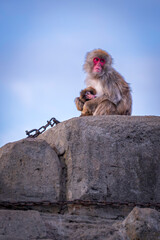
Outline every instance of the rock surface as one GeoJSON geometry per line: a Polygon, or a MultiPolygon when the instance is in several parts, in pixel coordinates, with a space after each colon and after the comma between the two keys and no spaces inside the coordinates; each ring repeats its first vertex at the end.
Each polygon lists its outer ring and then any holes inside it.
{"type": "Polygon", "coordinates": [[[45,140],[57,151],[59,155],[64,155],[66,166],[67,164],[67,191],[66,195],[68,200],[83,199],[88,200],[132,202],[160,202],[160,149],[159,145],[160,141],[160,117],[137,117],[115,116],[97,116],[99,117],[77,118],[60,124],[55,128],[50,129],[38,138],[45,140]]]}
{"type": "Polygon", "coordinates": [[[42,238],[46,237],[46,230],[45,225],[41,217],[39,212],[35,211],[18,211],[4,210],[0,210],[0,239],[20,240],[23,239],[31,239],[42,238]]]}
{"type": "Polygon", "coordinates": [[[94,217],[79,215],[71,215],[67,214],[63,215],[59,214],[53,214],[41,213],[34,211],[0,210],[0,240],[21,240],[40,239],[47,240],[51,239],[56,240],[96,240],[152,240],[160,240],[160,213],[155,210],[146,208],[142,209],[135,207],[124,221],[118,221],[104,218],[100,217],[94,217]]]}
{"type": "Polygon", "coordinates": [[[39,140],[26,139],[18,142],[10,143],[6,145],[0,149],[0,201],[39,201],[46,200],[51,202],[58,201],[60,196],[60,189],[61,167],[60,162],[56,153],[45,141],[39,140]]]}
{"type": "Polygon", "coordinates": [[[0,240],[41,239],[70,240],[74,239],[81,240],[140,240],[151,239],[160,240],[160,135],[160,117],[101,116],[95,117],[87,117],[75,118],[61,123],[47,131],[35,139],[24,139],[17,142],[7,144],[0,149],[0,240]],[[140,206],[144,208],[136,207],[133,209],[134,206],[140,206]]]}
{"type": "Polygon", "coordinates": [[[145,240],[156,239],[160,239],[160,213],[152,209],[147,209],[149,208],[143,209],[142,209],[135,207],[133,210],[123,222],[122,225],[124,228],[129,239],[138,239],[145,240]]]}

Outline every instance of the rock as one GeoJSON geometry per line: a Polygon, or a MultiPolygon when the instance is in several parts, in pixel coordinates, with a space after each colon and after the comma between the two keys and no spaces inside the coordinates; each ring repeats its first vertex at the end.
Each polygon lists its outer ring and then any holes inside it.
{"type": "Polygon", "coordinates": [[[66,215],[45,214],[41,214],[42,218],[46,225],[47,237],[51,239],[62,240],[95,240],[93,239],[102,240],[110,240],[110,237],[114,236],[114,234],[118,234],[118,230],[113,226],[114,221],[105,219],[106,218],[95,217],[76,215],[64,214],[66,215]]]}
{"type": "Polygon", "coordinates": [[[131,213],[127,217],[124,221],[119,221],[108,219],[103,218],[99,216],[95,217],[85,216],[81,215],[59,214],[40,213],[36,211],[32,211],[0,210],[0,240],[33,240],[31,239],[38,240],[76,240],[127,240],[160,240],[160,213],[156,210],[144,208],[144,209],[135,207],[131,213]]]}
{"type": "Polygon", "coordinates": [[[156,240],[160,240],[160,188],[160,117],[103,116],[87,117],[75,118],[61,123],[47,131],[35,139],[26,139],[13,143],[8,144],[0,149],[0,240],[75,240],[146,240],[151,239],[156,240]],[[144,208],[145,206],[155,207],[158,211],[152,209],[144,208]],[[142,206],[143,208],[138,208],[133,206],[142,206]],[[28,211],[28,209],[34,209],[34,211],[28,211]],[[128,216],[128,214],[133,208],[133,210],[128,216]]]}
{"type": "Polygon", "coordinates": [[[67,171],[66,192],[67,200],[72,200],[79,199],[97,201],[146,203],[149,202],[155,203],[160,201],[160,149],[159,145],[160,139],[160,117],[146,117],[114,116],[98,116],[96,117],[87,117],[75,118],[59,124],[55,128],[50,129],[38,137],[48,142],[52,148],[54,148],[59,156],[62,155],[66,164],[67,171]]]}
{"type": "Polygon", "coordinates": [[[52,201],[50,202],[58,201],[60,196],[60,190],[61,186],[60,182],[61,174],[61,166],[57,155],[53,149],[44,141],[40,140],[25,139],[17,142],[8,144],[0,149],[0,201],[9,201],[13,202],[20,201],[29,201],[33,202],[42,201],[52,201]]]}
{"type": "Polygon", "coordinates": [[[0,240],[25,240],[41,238],[41,239],[46,237],[46,228],[44,223],[38,211],[20,211],[4,210],[0,210],[0,240]]]}
{"type": "Polygon", "coordinates": [[[151,239],[155,240],[159,240],[160,238],[160,213],[157,211],[153,209],[146,208],[144,209],[136,207],[135,207],[125,220],[123,221],[122,225],[126,232],[126,234],[129,238],[131,240],[151,240],[151,239]]]}

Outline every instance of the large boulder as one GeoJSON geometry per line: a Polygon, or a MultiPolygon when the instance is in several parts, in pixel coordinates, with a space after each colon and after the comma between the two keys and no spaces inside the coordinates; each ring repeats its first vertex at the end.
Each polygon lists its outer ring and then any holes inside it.
{"type": "Polygon", "coordinates": [[[41,217],[39,212],[35,211],[20,211],[14,210],[16,211],[8,210],[0,210],[0,240],[21,240],[38,239],[42,239],[46,237],[46,228],[44,223],[41,217]]]}
{"type": "Polygon", "coordinates": [[[48,130],[35,139],[26,138],[17,142],[7,144],[0,149],[0,240],[18,240],[22,239],[27,240],[31,239],[36,240],[71,240],[75,239],[80,240],[147,240],[151,239],[156,240],[160,240],[160,192],[160,117],[103,116],[87,117],[76,118],[60,123],[56,126],[48,130]],[[133,209],[134,206],[140,206],[144,208],[136,207],[133,209]]]}
{"type": "Polygon", "coordinates": [[[17,142],[11,143],[6,145],[0,149],[0,202],[5,201],[15,202],[26,201],[36,202],[41,201],[49,201],[54,202],[59,201],[61,184],[60,185],[61,171],[61,167],[60,162],[57,155],[53,149],[45,142],[47,141],[39,140],[25,139],[17,142]]]}
{"type": "Polygon", "coordinates": [[[118,221],[97,216],[92,217],[88,216],[64,214],[65,215],[57,214],[53,214],[41,213],[34,211],[0,210],[0,240],[28,240],[35,239],[52,240],[96,240],[155,240],[160,240],[160,213],[153,209],[143,208],[139,208],[135,207],[127,217],[124,221],[118,221]]]}
{"type": "Polygon", "coordinates": [[[67,200],[75,200],[75,199],[118,202],[152,203],[160,202],[160,149],[159,145],[160,141],[160,117],[102,116],[88,117],[75,118],[59,124],[55,127],[42,134],[39,138],[47,141],[52,148],[54,148],[59,156],[63,156],[65,161],[67,170],[66,189],[67,200]]]}
{"type": "Polygon", "coordinates": [[[159,240],[160,238],[160,213],[157,211],[156,210],[147,208],[143,209],[135,207],[131,213],[128,216],[122,223],[122,227],[123,227],[127,237],[131,240],[139,239],[142,240],[151,240],[151,239],[155,240],[159,240]]]}

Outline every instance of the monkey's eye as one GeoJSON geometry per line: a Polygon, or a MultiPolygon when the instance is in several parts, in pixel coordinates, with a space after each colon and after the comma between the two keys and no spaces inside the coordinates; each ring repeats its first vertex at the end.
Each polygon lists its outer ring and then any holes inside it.
{"type": "Polygon", "coordinates": [[[105,60],[104,59],[100,59],[101,64],[102,63],[105,63],[105,60]]]}
{"type": "Polygon", "coordinates": [[[100,59],[96,57],[93,59],[94,64],[95,63],[99,62],[100,59]]]}

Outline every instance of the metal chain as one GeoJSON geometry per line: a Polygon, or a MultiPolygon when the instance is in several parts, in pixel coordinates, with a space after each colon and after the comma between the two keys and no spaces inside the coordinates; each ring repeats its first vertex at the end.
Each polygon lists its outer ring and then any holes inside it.
{"type": "Polygon", "coordinates": [[[27,136],[31,138],[36,138],[36,137],[44,132],[48,126],[49,126],[53,127],[56,123],[56,126],[59,122],[60,123],[57,119],[53,118],[51,118],[48,122],[47,120],[47,124],[43,126],[38,129],[33,129],[29,131],[27,130],[25,131],[27,136]]]}
{"type": "Polygon", "coordinates": [[[115,202],[97,201],[89,201],[79,200],[76,200],[72,201],[66,201],[52,202],[48,201],[32,202],[21,201],[19,202],[14,202],[4,201],[0,202],[0,207],[20,207],[41,206],[55,206],[60,205],[58,206],[67,205],[73,205],[94,206],[94,205],[99,206],[128,206],[133,207],[137,206],[144,207],[156,207],[160,208],[160,203],[145,203],[127,202],[115,202]]]}

